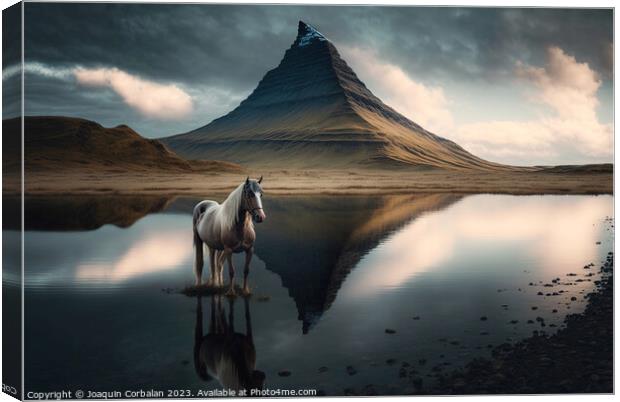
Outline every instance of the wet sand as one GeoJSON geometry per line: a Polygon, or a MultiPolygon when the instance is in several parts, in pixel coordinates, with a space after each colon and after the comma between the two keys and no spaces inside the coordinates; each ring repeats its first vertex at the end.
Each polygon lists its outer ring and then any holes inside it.
{"type": "MultiPolygon", "coordinates": [[[[266,194],[285,195],[339,194],[343,195],[425,193],[451,193],[460,194],[483,193],[524,194],[611,194],[613,190],[613,175],[608,172],[559,172],[458,172],[442,170],[359,170],[265,170],[248,172],[253,176],[264,176],[263,186],[266,194]]],[[[43,195],[64,194],[116,194],[199,195],[228,193],[242,181],[248,173],[233,173],[191,172],[187,173],[155,171],[125,172],[107,172],[81,171],[60,172],[52,170],[26,173],[25,184],[26,193],[43,195]]],[[[6,194],[20,193],[20,183],[17,177],[5,179],[4,190],[6,194]]]]}

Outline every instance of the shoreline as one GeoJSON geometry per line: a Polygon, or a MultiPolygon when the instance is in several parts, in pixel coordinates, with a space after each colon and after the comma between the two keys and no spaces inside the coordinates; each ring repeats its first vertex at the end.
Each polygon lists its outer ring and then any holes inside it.
{"type": "Polygon", "coordinates": [[[492,357],[474,359],[463,368],[441,376],[438,383],[430,393],[438,395],[505,394],[555,394],[578,393],[601,393],[608,394],[614,392],[613,369],[613,280],[614,254],[610,251],[600,269],[603,277],[594,291],[587,295],[588,303],[584,312],[567,316],[563,322],[567,325],[552,335],[533,335],[514,344],[503,344],[493,349],[492,357]]]}
{"type": "MultiPolygon", "coordinates": [[[[387,195],[429,193],[475,194],[482,193],[520,195],[564,194],[613,194],[613,173],[574,173],[514,172],[508,173],[433,171],[322,170],[267,170],[249,173],[251,177],[264,175],[263,189],[267,195],[387,195]]],[[[140,171],[131,173],[105,172],[47,172],[25,173],[25,195],[193,195],[198,196],[227,194],[245,179],[248,173],[177,173],[140,171]]],[[[20,195],[21,181],[15,176],[6,178],[2,188],[5,195],[20,195]]]]}

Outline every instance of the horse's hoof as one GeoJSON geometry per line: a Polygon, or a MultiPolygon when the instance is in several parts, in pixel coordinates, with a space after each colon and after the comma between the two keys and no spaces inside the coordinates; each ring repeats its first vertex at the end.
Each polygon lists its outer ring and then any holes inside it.
{"type": "Polygon", "coordinates": [[[252,293],[249,287],[244,287],[242,291],[242,294],[245,296],[250,296],[252,293]]]}
{"type": "Polygon", "coordinates": [[[232,288],[228,290],[225,294],[225,296],[230,297],[236,297],[236,293],[234,289],[232,289],[232,288]]]}

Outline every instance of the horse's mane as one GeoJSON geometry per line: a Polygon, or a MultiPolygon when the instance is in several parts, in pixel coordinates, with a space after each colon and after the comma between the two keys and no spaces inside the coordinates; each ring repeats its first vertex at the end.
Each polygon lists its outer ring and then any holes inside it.
{"type": "Polygon", "coordinates": [[[233,226],[237,223],[238,216],[238,212],[241,205],[244,185],[246,184],[243,181],[236,189],[232,191],[226,199],[221,205],[221,211],[223,220],[222,223],[223,227],[227,230],[231,230],[233,226]]]}

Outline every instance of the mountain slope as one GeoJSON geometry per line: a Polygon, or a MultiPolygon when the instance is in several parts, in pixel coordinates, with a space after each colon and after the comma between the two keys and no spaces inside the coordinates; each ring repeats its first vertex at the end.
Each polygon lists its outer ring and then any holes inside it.
{"type": "MultiPolygon", "coordinates": [[[[188,171],[209,168],[225,170],[240,171],[240,167],[231,163],[211,161],[188,161],[180,157],[170,150],[158,140],[144,138],[128,126],[122,125],[112,128],[106,128],[95,122],[78,118],[51,116],[27,116],[24,120],[25,139],[24,144],[25,170],[34,171],[101,170],[117,172],[143,170],[188,171]]],[[[21,122],[20,118],[3,120],[3,132],[11,138],[20,139],[21,122]]],[[[17,148],[6,153],[14,158],[4,161],[3,165],[9,169],[19,167],[19,141],[12,141],[8,146],[17,148]]]]}
{"type": "Polygon", "coordinates": [[[314,28],[300,21],[297,37],[278,66],[266,74],[252,94],[230,113],[194,131],[166,138],[161,140],[182,156],[194,158],[215,158],[249,165],[281,167],[338,167],[355,166],[384,167],[403,166],[436,167],[453,169],[510,170],[514,168],[488,162],[469,153],[453,142],[432,134],[386,105],[369,91],[339,54],[333,44],[314,28]]]}

